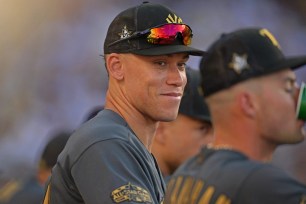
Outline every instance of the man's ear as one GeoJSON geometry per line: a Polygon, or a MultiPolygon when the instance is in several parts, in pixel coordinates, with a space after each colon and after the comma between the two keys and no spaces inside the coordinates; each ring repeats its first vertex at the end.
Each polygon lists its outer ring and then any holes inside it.
{"type": "Polygon", "coordinates": [[[114,53],[110,53],[112,54],[107,55],[106,60],[106,65],[109,75],[118,80],[122,80],[124,76],[124,71],[122,61],[122,56],[120,54],[114,53]]]}
{"type": "Polygon", "coordinates": [[[248,117],[254,118],[256,115],[257,104],[256,97],[249,92],[242,92],[238,97],[239,104],[243,113],[248,117]]]}

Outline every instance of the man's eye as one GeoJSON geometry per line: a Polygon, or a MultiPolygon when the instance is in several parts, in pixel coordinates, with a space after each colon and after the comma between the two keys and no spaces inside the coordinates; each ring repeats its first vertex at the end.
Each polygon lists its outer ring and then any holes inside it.
{"type": "Polygon", "coordinates": [[[180,69],[185,69],[186,67],[186,63],[179,63],[178,66],[180,69]]]}
{"type": "Polygon", "coordinates": [[[208,132],[210,132],[208,131],[212,128],[211,127],[210,125],[202,125],[200,128],[200,130],[206,134],[208,132]]]}
{"type": "Polygon", "coordinates": [[[167,63],[163,61],[154,62],[160,66],[165,66],[166,64],[167,63]]]}
{"type": "Polygon", "coordinates": [[[291,88],[286,88],[285,91],[289,93],[293,93],[291,92],[295,91],[291,88]]]}
{"type": "Polygon", "coordinates": [[[287,81],[285,85],[285,90],[287,93],[294,94],[296,90],[297,85],[295,80],[294,79],[291,79],[287,80],[287,81]]]}

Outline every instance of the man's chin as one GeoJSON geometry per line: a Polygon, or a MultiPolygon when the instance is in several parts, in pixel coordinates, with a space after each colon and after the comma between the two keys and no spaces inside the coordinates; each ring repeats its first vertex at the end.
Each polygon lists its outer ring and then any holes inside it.
{"type": "Polygon", "coordinates": [[[164,116],[160,117],[159,121],[166,122],[170,122],[174,121],[177,117],[178,114],[172,113],[174,114],[169,114],[166,116],[164,116]]]}

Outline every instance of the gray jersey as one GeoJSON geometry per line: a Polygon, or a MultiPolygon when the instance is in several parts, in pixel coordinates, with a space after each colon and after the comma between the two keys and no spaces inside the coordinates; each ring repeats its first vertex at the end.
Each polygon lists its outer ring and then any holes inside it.
{"type": "Polygon", "coordinates": [[[130,128],[126,122],[117,114],[110,110],[103,110],[94,118],[83,125],[72,135],[63,151],[60,155],[57,163],[53,169],[44,204],[79,204],[83,203],[90,204],[125,203],[161,203],[164,197],[165,185],[161,176],[161,173],[153,156],[145,147],[130,128]]]}
{"type": "Polygon", "coordinates": [[[180,167],[173,175],[168,185],[165,202],[167,204],[173,204],[190,203],[199,204],[203,203],[232,204],[300,204],[306,203],[306,186],[293,179],[282,170],[270,164],[257,162],[250,160],[245,156],[239,152],[228,150],[215,150],[204,148],[197,156],[189,160],[180,167]]]}

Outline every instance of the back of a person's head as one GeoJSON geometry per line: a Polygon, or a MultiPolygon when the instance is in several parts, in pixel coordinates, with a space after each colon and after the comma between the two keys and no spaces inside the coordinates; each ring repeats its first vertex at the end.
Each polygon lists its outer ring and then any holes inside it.
{"type": "Polygon", "coordinates": [[[249,80],[273,74],[291,68],[292,70],[296,70],[306,64],[306,56],[285,56],[278,42],[271,32],[264,28],[256,27],[249,27],[222,34],[208,49],[209,54],[202,58],[200,65],[200,69],[202,77],[202,87],[204,95],[206,98],[219,92],[227,90],[236,85],[249,80]]]}
{"type": "Polygon", "coordinates": [[[58,155],[59,155],[64,148],[70,136],[71,132],[67,131],[61,131],[54,134],[56,135],[52,137],[45,147],[42,154],[40,161],[40,167],[43,168],[52,168],[56,163],[58,155]]]}

